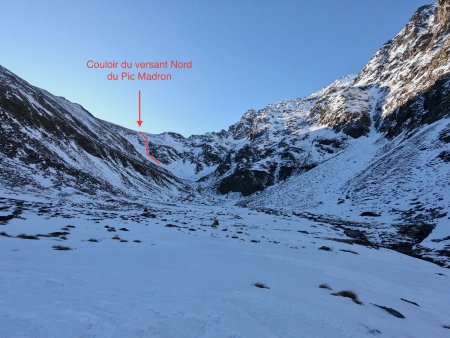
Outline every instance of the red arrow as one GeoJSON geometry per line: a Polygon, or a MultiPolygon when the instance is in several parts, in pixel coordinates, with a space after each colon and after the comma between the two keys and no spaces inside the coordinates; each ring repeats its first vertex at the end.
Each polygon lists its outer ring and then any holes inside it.
{"type": "Polygon", "coordinates": [[[141,92],[142,91],[138,90],[138,119],[137,123],[139,127],[142,125],[143,121],[141,119],[141,92]]]}

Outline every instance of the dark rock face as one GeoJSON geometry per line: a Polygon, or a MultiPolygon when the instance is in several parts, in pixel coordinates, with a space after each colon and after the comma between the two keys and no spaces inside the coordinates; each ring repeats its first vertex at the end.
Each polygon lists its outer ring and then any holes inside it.
{"type": "Polygon", "coordinates": [[[279,172],[279,179],[282,181],[284,181],[288,178],[295,172],[296,168],[297,167],[281,166],[279,172]]]}
{"type": "Polygon", "coordinates": [[[241,120],[235,124],[229,127],[229,132],[237,139],[241,139],[249,137],[252,134],[253,122],[256,118],[258,114],[259,113],[255,110],[250,110],[246,112],[241,120]]]}
{"type": "Polygon", "coordinates": [[[446,163],[450,163],[450,152],[446,151],[442,151],[439,155],[438,157],[443,161],[446,163]]]}
{"type": "Polygon", "coordinates": [[[450,2],[447,0],[439,0],[438,3],[437,14],[436,16],[439,23],[444,29],[449,30],[450,28],[450,2]]]}
{"type": "Polygon", "coordinates": [[[420,243],[426,238],[430,235],[434,228],[434,226],[430,224],[408,224],[404,225],[399,225],[398,228],[398,233],[406,236],[412,240],[412,244],[416,244],[420,243]]]}
{"type": "Polygon", "coordinates": [[[403,30],[394,38],[385,44],[359,74],[354,85],[377,85],[384,93],[379,106],[378,116],[383,119],[394,113],[409,101],[426,91],[449,72],[450,42],[448,27],[448,2],[440,2],[439,6],[422,6],[415,14],[403,30]]]}
{"type": "Polygon", "coordinates": [[[312,109],[310,120],[316,122],[321,125],[325,125],[337,132],[341,132],[353,138],[357,138],[369,134],[371,122],[370,113],[372,109],[367,91],[368,87],[357,87],[347,86],[349,87],[334,88],[332,87],[325,91],[324,95],[318,100],[312,109]]]}
{"type": "Polygon", "coordinates": [[[264,189],[268,186],[273,184],[273,176],[268,173],[263,171],[237,170],[231,175],[223,179],[219,184],[218,189],[220,193],[225,194],[231,192],[240,192],[243,196],[247,196],[256,192],[264,189]]]}
{"type": "Polygon", "coordinates": [[[445,144],[446,144],[450,143],[450,127],[446,128],[439,134],[439,135],[438,139],[445,144]]]}
{"type": "Polygon", "coordinates": [[[437,81],[428,89],[424,93],[410,99],[405,104],[398,108],[384,120],[380,130],[386,132],[388,137],[394,137],[404,131],[410,131],[427,124],[430,124],[445,117],[450,116],[450,75],[446,75],[437,81]]]}

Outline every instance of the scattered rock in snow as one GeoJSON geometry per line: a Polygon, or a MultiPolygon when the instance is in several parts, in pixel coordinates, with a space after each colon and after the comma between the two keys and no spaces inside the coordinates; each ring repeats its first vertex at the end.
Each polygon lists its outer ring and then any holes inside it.
{"type": "Polygon", "coordinates": [[[332,289],[328,284],[324,283],[322,284],[321,285],[320,283],[319,288],[325,289],[332,290],[332,289]]]}
{"type": "Polygon", "coordinates": [[[340,251],[350,253],[357,255],[360,255],[356,252],[351,250],[343,249],[338,250],[340,251]]]}
{"type": "Polygon", "coordinates": [[[34,235],[20,234],[16,236],[16,238],[27,239],[33,240],[37,240],[39,239],[38,237],[34,235]]]}
{"type": "Polygon", "coordinates": [[[54,249],[52,250],[63,251],[68,251],[73,250],[72,248],[65,246],[59,245],[55,245],[51,247],[54,249]]]}
{"type": "Polygon", "coordinates": [[[360,214],[360,216],[367,217],[379,217],[382,215],[380,214],[375,212],[369,211],[365,211],[360,214]]]}
{"type": "Polygon", "coordinates": [[[352,291],[348,290],[344,290],[334,293],[331,294],[334,296],[338,296],[342,297],[349,298],[355,303],[359,305],[361,305],[363,304],[359,299],[356,293],[352,291]]]}
{"type": "Polygon", "coordinates": [[[405,316],[396,310],[389,307],[379,305],[371,303],[373,305],[382,309],[383,309],[390,314],[395,317],[403,319],[406,318],[405,316]]]}
{"type": "Polygon", "coordinates": [[[269,287],[263,283],[259,282],[255,283],[253,285],[258,288],[266,289],[270,289],[270,287],[269,287]]]}
{"type": "Polygon", "coordinates": [[[402,298],[401,299],[402,301],[412,304],[416,306],[420,307],[419,304],[418,304],[415,302],[402,298]]]}

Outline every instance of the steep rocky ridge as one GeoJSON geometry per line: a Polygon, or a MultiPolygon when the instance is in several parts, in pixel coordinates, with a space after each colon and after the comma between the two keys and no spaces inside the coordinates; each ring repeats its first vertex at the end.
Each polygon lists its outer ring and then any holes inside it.
{"type": "Polygon", "coordinates": [[[450,43],[448,23],[449,17],[448,2],[440,0],[438,4],[421,7],[401,32],[380,49],[358,75],[341,78],[326,88],[304,99],[289,100],[269,105],[259,110],[250,110],[235,124],[225,131],[186,138],[170,133],[153,136],[156,151],[166,167],[187,178],[200,181],[200,186],[223,194],[234,192],[249,195],[284,180],[295,174],[301,174],[317,166],[343,151],[352,140],[367,136],[373,131],[384,137],[391,139],[403,132],[413,132],[418,128],[448,116],[448,76],[450,68],[450,43]]]}
{"type": "Polygon", "coordinates": [[[114,132],[114,125],[97,119],[81,107],[29,84],[4,68],[0,66],[0,156],[1,164],[0,179],[3,189],[13,193],[34,193],[42,195],[70,195],[74,192],[90,195],[102,193],[126,197],[137,193],[150,194],[162,198],[175,194],[176,189],[187,190],[183,183],[169,172],[151,163],[126,139],[114,132]]]}

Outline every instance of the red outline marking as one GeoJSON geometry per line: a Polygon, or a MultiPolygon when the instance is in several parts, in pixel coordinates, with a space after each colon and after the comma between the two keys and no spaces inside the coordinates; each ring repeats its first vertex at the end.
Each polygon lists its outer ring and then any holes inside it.
{"type": "Polygon", "coordinates": [[[145,139],[146,143],[146,155],[156,163],[159,165],[160,165],[160,161],[159,161],[155,158],[149,154],[149,142],[148,138],[144,133],[139,131],[139,132],[144,139],[145,139]]]}

